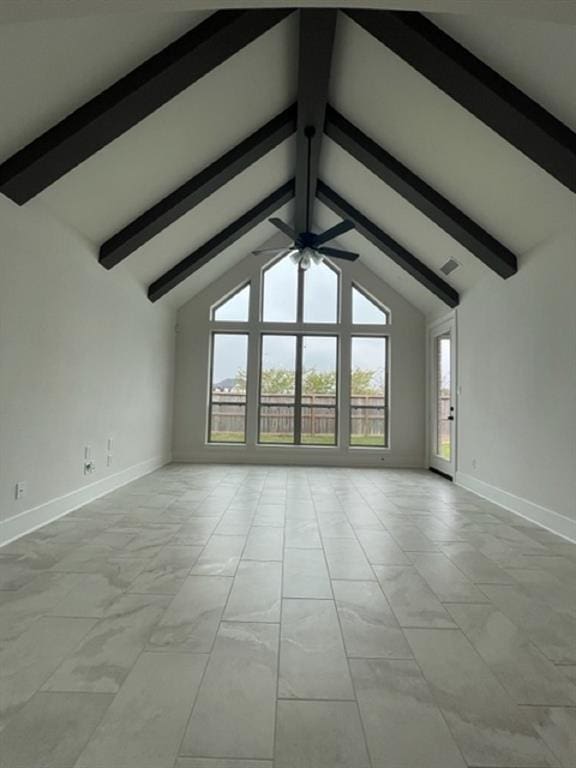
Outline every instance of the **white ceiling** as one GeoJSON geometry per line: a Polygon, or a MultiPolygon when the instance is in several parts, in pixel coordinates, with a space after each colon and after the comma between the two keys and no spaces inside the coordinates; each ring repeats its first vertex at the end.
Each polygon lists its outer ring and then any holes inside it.
{"type": "MultiPolygon", "coordinates": [[[[240,216],[250,207],[280,187],[289,177],[294,164],[293,142],[285,142],[234,179],[137,251],[129,256],[125,263],[142,283],[147,285],[173,266],[240,216]]],[[[222,261],[221,271],[225,271],[220,254],[215,260],[215,268],[222,261]]],[[[188,291],[195,291],[194,278],[190,278],[188,291]]],[[[269,235],[264,230],[264,238],[269,237],[275,230],[268,224],[269,235]]]]}
{"type": "MultiPolygon", "coordinates": [[[[172,100],[61,179],[42,193],[41,198],[51,210],[97,243],[106,239],[144,210],[163,197],[296,100],[295,68],[292,62],[292,43],[296,34],[296,18],[294,14],[172,100]]],[[[227,218],[220,206],[212,218],[216,227],[225,223],[227,218]]],[[[249,202],[264,196],[264,190],[255,185],[250,188],[249,202]]],[[[278,186],[286,181],[293,171],[287,167],[285,176],[278,179],[278,186]]],[[[210,205],[217,205],[215,197],[210,205]]]]}
{"type": "MultiPolygon", "coordinates": [[[[428,12],[482,15],[500,18],[504,16],[553,21],[563,23],[576,23],[576,6],[572,0],[363,0],[362,7],[428,12]]],[[[48,3],[37,0],[6,0],[0,7],[0,21],[9,21],[56,17],[75,17],[88,15],[136,12],[158,12],[166,10],[166,0],[116,0],[112,3],[108,0],[52,0],[48,3]]],[[[272,7],[357,7],[360,3],[355,0],[304,0],[170,0],[170,11],[186,11],[202,9],[272,7]]]]}
{"type": "MultiPolygon", "coordinates": [[[[341,13],[339,19],[331,82],[331,101],[337,109],[522,257],[556,230],[575,210],[575,198],[562,186],[341,13]]],[[[297,20],[294,14],[43,192],[35,201],[91,242],[96,257],[98,246],[117,230],[294,101],[296,97],[297,53],[297,20]]],[[[209,3],[180,0],[169,7],[189,10],[176,13],[141,12],[159,7],[155,0],[140,0],[136,14],[134,0],[117,0],[114,14],[84,15],[103,8],[100,0],[53,1],[48,8],[31,0],[0,6],[0,71],[11,74],[0,78],[0,155],[3,159],[205,17],[209,3]],[[33,18],[43,14],[55,18],[7,24],[7,18],[33,18]]],[[[483,0],[481,14],[462,15],[429,13],[429,17],[569,125],[576,129],[576,95],[572,74],[576,69],[576,27],[533,21],[537,18],[560,18],[566,0],[506,2],[506,12],[530,17],[494,20],[493,11],[504,4],[483,0]]],[[[435,271],[451,257],[462,265],[447,281],[464,294],[487,274],[488,268],[328,139],[321,160],[321,178],[435,271]]],[[[293,139],[274,150],[110,272],[111,281],[118,270],[132,274],[145,291],[147,285],[292,176],[294,167],[293,139]]],[[[438,314],[446,306],[356,233],[342,238],[342,245],[358,251],[371,269],[425,314],[438,314]]],[[[263,223],[161,300],[172,306],[179,306],[272,235],[270,224],[263,223]]],[[[471,7],[467,0],[432,0],[412,3],[399,1],[387,7],[418,7],[427,11],[471,7]]],[[[321,229],[337,220],[324,206],[318,205],[316,222],[321,229]]],[[[281,214],[291,217],[290,205],[281,214]]]]}
{"type": "Polygon", "coordinates": [[[0,25],[0,89],[2,116],[0,123],[0,156],[7,157],[109,85],[203,19],[207,14],[197,12],[185,14],[136,14],[122,17],[112,16],[56,20],[0,25]]]}
{"type": "MultiPolygon", "coordinates": [[[[533,21],[519,21],[513,18],[501,17],[496,24],[493,18],[450,14],[428,14],[430,19],[472,52],[561,120],[576,131],[576,79],[573,66],[576,58],[576,31],[573,26],[533,21]]],[[[576,1],[571,6],[576,9],[576,1]]]]}

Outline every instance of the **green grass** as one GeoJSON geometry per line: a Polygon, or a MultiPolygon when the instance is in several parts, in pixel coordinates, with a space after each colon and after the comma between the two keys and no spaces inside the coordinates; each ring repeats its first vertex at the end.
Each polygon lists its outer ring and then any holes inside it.
{"type": "Polygon", "coordinates": [[[292,434],[284,433],[264,433],[260,435],[259,440],[260,443],[283,444],[293,444],[294,439],[292,434]]]}
{"type": "Polygon", "coordinates": [[[210,437],[210,442],[225,443],[243,443],[245,439],[244,432],[213,432],[210,437]]]}
{"type": "Polygon", "coordinates": [[[351,446],[359,446],[378,447],[382,448],[385,447],[384,443],[384,439],[382,435],[373,435],[363,436],[355,435],[351,437],[351,446]]]}
{"type": "MultiPolygon", "coordinates": [[[[214,432],[211,436],[211,442],[220,443],[244,443],[244,433],[240,432],[214,432]]],[[[293,435],[285,433],[266,433],[260,436],[260,444],[293,444],[293,435]]],[[[380,447],[384,447],[382,443],[382,436],[375,435],[371,436],[353,436],[351,439],[351,446],[380,447]]],[[[303,435],[302,444],[307,445],[334,445],[334,439],[333,435],[327,434],[319,434],[312,436],[303,435]]]]}
{"type": "Polygon", "coordinates": [[[445,460],[450,461],[451,457],[451,443],[449,439],[443,441],[440,448],[439,456],[445,460]]]}
{"type": "MultiPolygon", "coordinates": [[[[276,433],[265,433],[260,436],[259,442],[263,444],[293,444],[294,439],[292,434],[276,433]]],[[[318,434],[314,435],[302,435],[302,444],[315,445],[334,445],[334,436],[330,434],[318,434]]]]}

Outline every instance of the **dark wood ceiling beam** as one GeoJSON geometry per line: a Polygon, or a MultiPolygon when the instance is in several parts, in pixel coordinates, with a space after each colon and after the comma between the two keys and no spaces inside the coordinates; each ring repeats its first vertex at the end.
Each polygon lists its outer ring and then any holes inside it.
{"type": "Polygon", "coordinates": [[[346,9],[346,13],[358,24],[446,93],[572,191],[576,191],[576,134],[537,103],[419,13],[388,11],[346,9]]]}
{"type": "Polygon", "coordinates": [[[299,32],[298,117],[296,159],[295,228],[298,233],[309,231],[312,222],[319,163],[329,85],[332,54],[337,18],[337,10],[301,9],[299,32]],[[308,174],[308,140],[305,132],[311,129],[315,132],[311,140],[310,172],[308,174]]]}
{"type": "Polygon", "coordinates": [[[292,179],[265,198],[215,236],[209,240],[151,284],[148,290],[148,298],[154,303],[231,245],[263,221],[283,205],[291,200],[294,196],[295,185],[292,179]]]}
{"type": "Polygon", "coordinates": [[[278,115],[173,192],[146,211],[119,231],[101,246],[99,259],[100,263],[108,269],[112,268],[175,221],[184,215],[282,142],[293,134],[296,129],[296,104],[278,115]]]}
{"type": "Polygon", "coordinates": [[[0,165],[0,191],[19,204],[25,203],[58,179],[152,113],[289,15],[293,9],[263,9],[218,11],[79,108],[0,165]]]}
{"type": "Polygon", "coordinates": [[[458,306],[460,300],[458,292],[401,245],[360,212],[322,181],[318,179],[317,194],[319,199],[338,215],[354,222],[356,231],[389,257],[394,262],[418,281],[418,282],[452,308],[458,306]]]}
{"type": "Polygon", "coordinates": [[[517,272],[517,260],[514,254],[429,185],[361,131],[332,107],[328,105],[326,113],[326,122],[325,131],[328,136],[370,171],[387,184],[495,272],[505,279],[517,272]]]}

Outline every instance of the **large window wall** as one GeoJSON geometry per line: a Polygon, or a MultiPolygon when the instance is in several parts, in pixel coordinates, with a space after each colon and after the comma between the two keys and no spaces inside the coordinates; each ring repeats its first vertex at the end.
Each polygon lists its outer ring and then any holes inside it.
{"type": "Polygon", "coordinates": [[[266,264],[256,278],[242,284],[216,302],[210,309],[210,369],[207,414],[207,442],[216,444],[295,447],[310,446],[331,448],[344,445],[352,449],[385,448],[389,446],[389,409],[390,313],[365,287],[343,279],[337,266],[326,261],[305,271],[286,256],[266,264]]]}

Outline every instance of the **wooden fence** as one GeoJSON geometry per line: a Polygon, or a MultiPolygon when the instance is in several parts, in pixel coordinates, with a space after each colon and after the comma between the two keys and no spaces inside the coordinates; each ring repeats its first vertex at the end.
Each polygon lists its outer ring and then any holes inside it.
{"type": "MultiPolygon", "coordinates": [[[[351,435],[376,436],[385,434],[386,418],[384,397],[365,395],[351,398],[351,435]]],[[[334,395],[304,395],[302,405],[302,433],[308,435],[335,435],[337,414],[334,395]]],[[[260,432],[270,435],[292,434],[294,430],[294,410],[293,399],[287,396],[270,395],[261,397],[260,422],[260,432]]],[[[245,404],[245,394],[217,392],[212,395],[212,433],[227,433],[244,432],[244,408],[237,407],[245,404]]]]}

